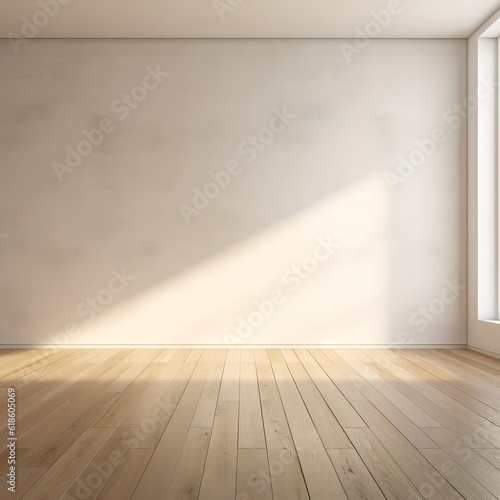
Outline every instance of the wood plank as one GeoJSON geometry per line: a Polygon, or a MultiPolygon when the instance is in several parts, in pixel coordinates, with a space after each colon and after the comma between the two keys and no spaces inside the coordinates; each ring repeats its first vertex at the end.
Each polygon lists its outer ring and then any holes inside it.
{"type": "MultiPolygon", "coordinates": [[[[109,361],[114,356],[118,353],[119,353],[120,349],[114,348],[96,348],[97,354],[92,360],[91,362],[95,364],[105,363],[109,361]]],[[[130,351],[130,349],[127,350],[130,351]]]]}
{"type": "Polygon", "coordinates": [[[328,358],[324,354],[317,350],[310,350],[301,349],[294,351],[301,362],[319,391],[329,406],[332,412],[343,428],[346,426],[357,427],[367,427],[364,422],[354,409],[351,403],[339,389],[340,385],[346,378],[328,358]]]}
{"type": "Polygon", "coordinates": [[[29,489],[27,493],[23,496],[23,500],[52,500],[55,498],[60,498],[70,486],[81,471],[86,468],[98,451],[110,437],[113,433],[113,429],[102,429],[88,428],[71,446],[46,472],[34,486],[29,489]]]}
{"type": "Polygon", "coordinates": [[[102,390],[115,393],[118,392],[122,392],[130,386],[135,380],[150,364],[155,357],[155,352],[149,349],[141,349],[139,358],[110,383],[110,384],[102,390]]]}
{"type": "Polygon", "coordinates": [[[280,350],[269,350],[268,353],[287,418],[300,462],[303,474],[311,500],[320,500],[326,498],[342,500],[348,500],[345,492],[318,434],[285,362],[280,350]]]}
{"type": "Polygon", "coordinates": [[[2,369],[5,369],[24,360],[28,357],[33,357],[33,352],[37,352],[41,350],[35,349],[0,349],[0,358],[2,369]]]}
{"type": "Polygon", "coordinates": [[[452,433],[445,429],[425,429],[425,431],[440,447],[445,452],[495,496],[500,495],[500,475],[498,469],[474,450],[470,448],[462,441],[458,440],[452,433]]]}
{"type": "MultiPolygon", "coordinates": [[[[35,484],[42,475],[46,472],[47,468],[43,467],[34,468],[22,467],[18,465],[21,458],[31,450],[20,448],[16,446],[16,493],[9,492],[9,497],[14,499],[21,498],[24,493],[35,484]]],[[[0,454],[0,471],[6,474],[9,469],[10,464],[8,462],[10,451],[8,448],[4,447],[3,451],[0,454]]],[[[6,435],[2,436],[2,440],[6,443],[6,435]]],[[[9,486],[4,482],[5,488],[9,486]]]]}
{"type": "MultiPolygon", "coordinates": [[[[20,391],[18,395],[17,408],[17,419],[18,435],[23,439],[34,427],[52,422],[52,418],[59,419],[62,417],[58,415],[61,407],[70,401],[74,401],[78,399],[88,405],[88,401],[92,401],[91,396],[99,392],[100,388],[93,379],[106,371],[108,367],[104,366],[95,366],[93,371],[88,373],[88,379],[84,379],[83,382],[74,385],[63,383],[65,390],[57,390],[57,386],[61,383],[60,380],[64,381],[68,378],[67,367],[58,372],[57,378],[49,374],[52,380],[49,385],[41,384],[49,390],[44,392],[46,397],[46,401],[38,401],[33,394],[39,394],[36,390],[32,393],[32,400],[30,401],[21,397],[24,391],[20,391]],[[48,392],[51,396],[47,396],[48,392]]],[[[0,428],[6,425],[6,420],[0,423],[0,428]]],[[[78,359],[82,361],[88,357],[85,355],[78,359]]],[[[112,399],[116,396],[110,393],[109,398],[112,399]]]]}
{"type": "MultiPolygon", "coordinates": [[[[462,355],[457,352],[453,350],[445,349],[436,349],[435,352],[445,356],[459,362],[459,366],[466,368],[468,366],[477,368],[479,371],[483,371],[489,373],[498,377],[500,377],[500,360],[496,359],[497,363],[492,363],[482,362],[470,357],[462,355]]],[[[462,349],[462,351],[467,351],[466,349],[462,349]]],[[[496,358],[490,358],[491,360],[496,358]]]]}
{"type": "Polygon", "coordinates": [[[395,406],[389,401],[372,386],[360,375],[334,350],[330,350],[325,353],[330,359],[351,383],[349,386],[344,380],[342,384],[345,390],[352,394],[356,392],[352,389],[353,385],[364,397],[357,397],[352,399],[351,403],[367,424],[372,412],[370,411],[366,412],[365,409],[371,407],[361,403],[369,402],[383,414],[387,421],[403,434],[416,448],[432,448],[437,446],[424,433],[395,406]]]}
{"type": "Polygon", "coordinates": [[[99,377],[95,379],[95,382],[103,385],[102,389],[105,390],[108,384],[112,383],[128,369],[132,365],[133,365],[144,356],[141,349],[129,349],[123,351],[127,353],[126,357],[118,358],[111,358],[106,364],[108,369],[102,373],[99,377]]]}
{"type": "Polygon", "coordinates": [[[212,430],[211,428],[202,428],[198,427],[189,429],[183,446],[180,452],[179,458],[171,479],[169,487],[164,499],[182,499],[186,500],[191,499],[196,500],[198,496],[212,430]]]}
{"type": "Polygon", "coordinates": [[[215,414],[225,361],[226,351],[222,349],[213,349],[214,358],[211,364],[210,369],[191,424],[191,427],[212,427],[215,414]]]}
{"type": "Polygon", "coordinates": [[[241,349],[228,349],[226,359],[225,366],[220,389],[219,401],[228,401],[239,402],[239,385],[240,363],[241,349]]]}
{"type": "MultiPolygon", "coordinates": [[[[485,380],[497,388],[500,384],[500,372],[497,370],[484,365],[475,366],[473,362],[470,361],[466,362],[456,359],[453,353],[448,353],[444,350],[435,349],[425,353],[429,358],[435,360],[442,365],[460,374],[464,375],[466,374],[471,375],[475,378],[485,380]]],[[[425,350],[417,350],[418,353],[423,354],[425,350]]]]}
{"type": "MultiPolygon", "coordinates": [[[[498,425],[494,424],[496,420],[495,411],[489,406],[483,414],[482,407],[477,408],[476,405],[471,405],[480,415],[468,408],[471,398],[457,389],[414,364],[409,362],[405,357],[388,350],[382,354],[395,363],[387,365],[390,370],[403,376],[415,389],[423,395],[418,398],[419,404],[427,408],[430,412],[434,411],[431,405],[427,402],[427,398],[437,403],[441,409],[441,417],[436,412],[435,417],[441,420],[444,426],[458,437],[467,436],[471,438],[470,446],[476,448],[488,448],[495,447],[499,442],[500,437],[498,425]],[[476,433],[477,428],[487,429],[487,437],[484,432],[480,434],[476,433]]],[[[483,405],[479,401],[475,400],[477,405],[483,405]]]]}
{"type": "Polygon", "coordinates": [[[349,500],[384,500],[385,497],[363,462],[356,450],[352,449],[329,449],[328,452],[336,471],[345,490],[349,500]]]}
{"type": "Polygon", "coordinates": [[[500,450],[497,448],[493,449],[476,449],[475,451],[484,458],[485,458],[493,465],[498,469],[500,470],[500,450]]]}
{"type": "Polygon", "coordinates": [[[155,449],[146,469],[138,484],[136,489],[132,497],[134,500],[154,498],[163,498],[168,488],[169,484],[177,463],[178,457],[189,429],[189,425],[194,409],[187,407],[177,408],[171,418],[160,441],[155,449]]]}
{"type": "MultiPolygon", "coordinates": [[[[335,498],[364,499],[500,500],[500,406],[492,407],[499,393],[500,361],[458,350],[326,349],[73,349],[6,353],[0,406],[6,399],[5,385],[14,379],[18,386],[18,493],[12,498],[111,500],[189,499],[287,500],[335,498]],[[106,467],[113,452],[117,463],[106,467]]],[[[0,408],[0,431],[5,431],[6,408],[0,408]]],[[[7,452],[0,452],[0,467],[6,467],[7,452]]]]}
{"type": "Polygon", "coordinates": [[[125,417],[134,406],[140,396],[144,393],[157,377],[164,367],[158,363],[150,363],[124,391],[118,395],[112,405],[93,422],[93,427],[118,427],[125,417]]]}
{"type": "Polygon", "coordinates": [[[130,444],[129,449],[155,449],[157,442],[153,437],[153,428],[150,432],[149,426],[138,428],[129,428],[121,427],[115,428],[120,434],[123,438],[128,440],[130,444]]]}
{"type": "Polygon", "coordinates": [[[114,365],[127,357],[130,352],[116,350],[118,351],[110,358],[109,363],[93,364],[86,359],[80,358],[78,365],[71,366],[66,370],[59,372],[61,377],[55,380],[44,389],[37,391],[24,400],[27,402],[35,402],[39,404],[46,402],[52,402],[63,396],[70,394],[75,395],[75,387],[79,391],[89,388],[94,391],[93,383],[110,370],[114,365]]]}
{"type": "Polygon", "coordinates": [[[465,371],[459,373],[442,363],[440,363],[420,353],[403,350],[401,355],[430,372],[436,375],[450,384],[454,386],[495,409],[500,408],[500,389],[485,381],[469,375],[465,371]]]}
{"type": "MultiPolygon", "coordinates": [[[[417,358],[409,356],[405,351],[399,349],[391,350],[392,349],[379,350],[375,349],[378,353],[403,367],[408,371],[417,375],[419,379],[434,387],[454,400],[461,405],[486,418],[500,426],[500,412],[488,405],[478,400],[473,396],[463,391],[454,385],[451,385],[451,380],[446,381],[428,370],[433,370],[432,366],[417,358]]],[[[435,369],[434,372],[439,371],[435,369]]]]}
{"type": "MultiPolygon", "coordinates": [[[[458,437],[465,435],[473,436],[477,427],[485,424],[486,420],[459,404],[453,399],[442,393],[421,379],[413,373],[406,370],[398,364],[393,362],[392,359],[383,357],[383,361],[377,353],[372,353],[366,350],[367,357],[374,360],[369,366],[387,380],[389,380],[403,392],[436,419],[442,426],[447,428],[458,437]]],[[[490,436],[491,441],[485,440],[484,437],[476,441],[473,447],[491,447],[500,442],[492,432],[490,436]]]]}
{"type": "Polygon", "coordinates": [[[65,365],[92,350],[79,349],[79,350],[63,349],[65,350],[56,351],[53,355],[42,358],[36,363],[30,367],[23,367],[1,378],[0,383],[0,387],[8,385],[19,389],[28,385],[34,381],[39,380],[46,374],[54,371],[60,367],[65,365]]]}
{"type": "Polygon", "coordinates": [[[313,382],[310,378],[308,373],[292,349],[283,349],[282,352],[288,367],[297,386],[325,448],[329,449],[338,448],[353,448],[345,433],[330,408],[313,382]]]}
{"type": "Polygon", "coordinates": [[[255,354],[258,379],[268,455],[270,471],[272,480],[273,499],[302,500],[309,499],[295,447],[284,411],[272,369],[267,354],[266,350],[256,350],[255,354]]]}
{"type": "Polygon", "coordinates": [[[199,500],[234,500],[236,489],[237,447],[238,425],[238,404],[235,402],[220,402],[217,407],[212,434],[199,494],[199,500]]]}
{"type": "Polygon", "coordinates": [[[418,427],[442,427],[437,421],[424,411],[394,386],[381,376],[370,365],[372,360],[367,361],[367,356],[360,352],[350,349],[343,349],[336,352],[352,367],[391,403],[402,411],[402,413],[418,427]]]}
{"type": "MultiPolygon", "coordinates": [[[[33,401],[31,405],[25,405],[24,403],[28,397],[41,389],[54,382],[54,375],[59,373],[59,370],[64,370],[64,367],[75,361],[91,351],[82,349],[81,352],[70,350],[64,350],[68,352],[61,353],[55,361],[41,365],[39,369],[25,373],[24,369],[13,374],[3,378],[0,382],[0,386],[5,388],[12,387],[16,389],[18,402],[23,402],[21,410],[25,414],[27,406],[32,408],[40,404],[37,400],[33,401]]],[[[6,390],[0,397],[0,430],[5,427],[6,404],[8,397],[6,390]]]]}
{"type": "MultiPolygon", "coordinates": [[[[168,363],[178,351],[178,349],[172,348],[168,348],[166,349],[162,349],[160,353],[154,358],[152,362],[168,363]]],[[[189,349],[187,354],[186,358],[190,351],[192,350],[189,349]]]]}
{"type": "Polygon", "coordinates": [[[181,450],[185,440],[209,371],[210,365],[214,358],[210,350],[203,350],[200,361],[196,367],[183,394],[168,423],[155,449],[147,468],[140,480],[132,497],[133,500],[144,499],[160,499],[164,497],[168,489],[181,450]]]}
{"type": "Polygon", "coordinates": [[[20,467],[16,467],[16,490],[14,495],[9,494],[7,498],[20,499],[33,485],[37,483],[42,476],[47,472],[47,468],[42,467],[34,468],[20,467]]]}
{"type": "Polygon", "coordinates": [[[170,385],[182,367],[186,359],[189,354],[190,350],[177,350],[168,363],[154,361],[153,364],[158,364],[161,368],[154,379],[144,392],[138,397],[128,412],[117,425],[121,427],[140,427],[156,406],[159,399],[170,385]]]}
{"type": "MultiPolygon", "coordinates": [[[[422,454],[439,470],[449,483],[453,485],[458,492],[467,500],[496,500],[498,499],[487,490],[472,476],[447,454],[442,449],[434,449],[430,450],[421,450],[422,454]]],[[[439,483],[433,483],[435,487],[439,487],[439,483]]]]}
{"type": "Polygon", "coordinates": [[[252,362],[241,362],[240,381],[239,423],[239,429],[238,448],[265,448],[264,430],[262,416],[257,378],[256,368],[253,354],[253,350],[245,350],[252,353],[252,362]]]}
{"type": "Polygon", "coordinates": [[[240,449],[238,450],[237,471],[237,478],[236,499],[241,500],[273,500],[270,471],[267,453],[265,449],[240,449]]]}
{"type": "Polygon", "coordinates": [[[98,393],[84,404],[75,400],[71,400],[61,406],[55,414],[46,418],[24,435],[19,438],[18,442],[20,446],[32,448],[19,462],[20,466],[33,467],[50,467],[91,424],[112,402],[116,396],[110,393],[98,393]]]}
{"type": "Polygon", "coordinates": [[[12,358],[3,358],[4,362],[1,366],[0,371],[0,380],[16,372],[22,371],[27,374],[35,370],[49,362],[56,356],[60,354],[60,349],[28,349],[26,350],[21,350],[18,355],[12,358]]]}
{"type": "Polygon", "coordinates": [[[95,500],[102,491],[107,481],[123,461],[125,455],[131,444],[131,439],[125,436],[121,429],[116,429],[92,459],[91,463],[84,468],[62,497],[61,500],[74,500],[82,497],[86,500],[95,500]]]}
{"type": "Polygon", "coordinates": [[[490,367],[495,369],[500,370],[500,359],[495,358],[479,352],[468,349],[450,349],[448,351],[460,356],[490,367]]]}
{"type": "MultiPolygon", "coordinates": [[[[129,449],[125,454],[123,461],[120,463],[106,483],[97,500],[124,500],[130,498],[152,455],[152,450],[140,449],[129,449]]],[[[147,497],[140,500],[150,500],[147,497]]]]}
{"type": "Polygon", "coordinates": [[[154,448],[160,439],[172,415],[180,401],[198,363],[203,350],[197,349],[195,356],[189,355],[184,364],[177,374],[172,382],[158,400],[155,406],[147,417],[141,424],[139,430],[141,437],[140,447],[147,447],[154,448]]]}
{"type": "Polygon", "coordinates": [[[38,378],[36,383],[23,388],[19,395],[18,400],[28,404],[31,401],[40,405],[42,400],[47,393],[58,387],[61,382],[72,377],[73,375],[77,375],[78,371],[77,367],[86,364],[95,354],[95,350],[89,349],[77,356],[73,356],[70,360],[70,363],[64,363],[57,365],[56,377],[52,371],[45,373],[42,377],[38,378]]]}
{"type": "MultiPolygon", "coordinates": [[[[373,409],[367,422],[373,433],[403,471],[415,486],[426,499],[439,500],[462,500],[462,498],[447,482],[442,480],[439,473],[409,441],[406,437],[389,424],[383,415],[375,409],[373,409]],[[442,485],[439,490],[428,490],[425,486],[428,481],[428,477],[436,477],[442,481],[442,485]]],[[[366,405],[366,414],[370,413],[370,402],[356,402],[361,405],[366,405]]],[[[444,429],[435,428],[438,432],[444,429]]]]}
{"type": "Polygon", "coordinates": [[[255,358],[254,349],[250,348],[246,348],[241,350],[240,360],[240,364],[253,363],[255,363],[255,358]]]}
{"type": "Polygon", "coordinates": [[[425,500],[418,491],[396,462],[377,439],[370,429],[354,428],[346,428],[345,430],[372,476],[388,500],[425,500]]]}

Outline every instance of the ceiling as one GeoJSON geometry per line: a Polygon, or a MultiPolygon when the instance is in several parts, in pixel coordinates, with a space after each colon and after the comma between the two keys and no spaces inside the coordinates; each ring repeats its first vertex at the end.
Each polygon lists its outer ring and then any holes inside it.
{"type": "Polygon", "coordinates": [[[38,21],[40,28],[35,28],[36,37],[45,38],[260,38],[353,38],[366,27],[374,29],[378,38],[462,38],[470,36],[476,28],[500,7],[500,0],[0,0],[0,37],[9,38],[11,32],[31,38],[21,32],[25,19],[38,21]],[[389,6],[394,8],[389,22],[375,21],[373,11],[387,10],[389,6]],[[50,17],[43,12],[40,5],[55,6],[50,17]]]}

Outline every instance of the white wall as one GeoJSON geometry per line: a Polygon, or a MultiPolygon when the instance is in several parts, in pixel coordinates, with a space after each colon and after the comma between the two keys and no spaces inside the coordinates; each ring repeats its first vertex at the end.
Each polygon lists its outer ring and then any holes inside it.
{"type": "Polygon", "coordinates": [[[479,38],[484,34],[499,37],[500,24],[495,22],[500,18],[500,10],[469,39],[469,91],[472,98],[477,99],[478,106],[472,105],[469,118],[469,286],[468,341],[470,348],[500,354],[500,324],[493,321],[499,319],[498,302],[498,230],[497,203],[498,169],[498,38],[479,38]],[[494,82],[493,91],[485,92],[484,82],[494,82]]]}
{"type": "Polygon", "coordinates": [[[466,284],[466,127],[453,107],[466,99],[466,40],[375,40],[348,63],[339,40],[198,40],[32,41],[16,56],[5,39],[0,45],[0,94],[3,116],[0,127],[2,173],[0,233],[9,235],[1,239],[0,344],[68,342],[75,344],[223,344],[244,319],[259,321],[258,307],[267,308],[269,317],[253,330],[239,332],[248,344],[465,344],[465,293],[449,283],[466,284]],[[211,175],[229,166],[234,172],[227,187],[186,224],[178,204],[191,204],[194,188],[203,189],[211,175]],[[100,122],[113,129],[78,166],[58,179],[53,169],[54,162],[65,163],[66,146],[75,148],[100,122]],[[116,100],[142,82],[152,89],[155,81],[144,77],[156,66],[170,74],[129,113],[116,100]],[[387,172],[397,173],[402,157],[423,162],[413,171],[400,169],[398,182],[391,190],[387,172]],[[266,146],[253,155],[246,140],[259,133],[266,146]],[[113,276],[113,269],[135,277],[124,288],[113,276]],[[272,118],[284,110],[295,117],[284,126],[272,118]],[[330,254],[316,248],[321,240],[339,243],[330,254]],[[427,144],[428,154],[421,153],[415,141],[427,144]],[[271,124],[281,132],[262,131],[271,124]],[[433,133],[439,144],[428,142],[433,133]]]}

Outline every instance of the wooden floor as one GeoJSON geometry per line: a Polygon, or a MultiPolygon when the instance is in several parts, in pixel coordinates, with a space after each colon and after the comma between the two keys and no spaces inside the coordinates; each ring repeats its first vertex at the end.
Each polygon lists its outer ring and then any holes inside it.
{"type": "Polygon", "coordinates": [[[67,349],[42,351],[30,350],[0,351],[0,435],[1,439],[0,468],[3,479],[7,471],[7,388],[14,387],[17,392],[17,493],[8,493],[6,481],[2,480],[0,497],[25,500],[88,499],[125,500],[199,499],[203,500],[386,499],[397,500],[451,499],[500,500],[500,361],[468,350],[312,349],[67,349]]]}

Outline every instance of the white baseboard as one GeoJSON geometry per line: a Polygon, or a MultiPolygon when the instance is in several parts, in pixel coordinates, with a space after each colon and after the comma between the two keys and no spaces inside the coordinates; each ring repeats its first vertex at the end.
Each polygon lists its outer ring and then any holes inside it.
{"type": "Polygon", "coordinates": [[[207,345],[201,344],[100,344],[66,344],[62,345],[50,344],[1,344],[0,349],[67,349],[90,348],[193,348],[201,348],[205,349],[216,348],[270,348],[333,348],[337,349],[348,348],[399,348],[410,349],[414,348],[423,349],[454,349],[467,348],[467,344],[351,344],[287,344],[251,345],[250,344],[242,345],[211,344],[207,345]]]}
{"type": "Polygon", "coordinates": [[[500,359],[500,353],[493,351],[469,344],[468,343],[467,348],[467,349],[481,353],[495,358],[500,359]]]}

